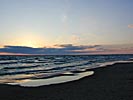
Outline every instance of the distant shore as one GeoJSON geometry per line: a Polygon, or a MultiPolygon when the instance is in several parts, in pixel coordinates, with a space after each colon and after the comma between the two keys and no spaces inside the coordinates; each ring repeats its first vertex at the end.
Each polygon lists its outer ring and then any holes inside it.
{"type": "Polygon", "coordinates": [[[85,77],[79,80],[74,81],[70,82],[53,85],[44,86],[36,87],[27,87],[29,88],[24,87],[7,85],[1,84],[0,87],[0,99],[3,100],[133,100],[133,94],[132,96],[133,90],[133,63],[118,63],[113,65],[109,65],[106,67],[91,69],[95,72],[94,75],[85,77]]]}

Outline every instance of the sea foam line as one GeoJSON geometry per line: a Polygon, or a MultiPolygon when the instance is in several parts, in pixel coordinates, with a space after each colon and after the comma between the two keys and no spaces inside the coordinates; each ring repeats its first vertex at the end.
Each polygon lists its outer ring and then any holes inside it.
{"type": "MultiPolygon", "coordinates": [[[[66,76],[68,75],[64,76],[54,77],[53,78],[41,79],[34,80],[30,79],[28,81],[24,81],[20,83],[8,83],[6,84],[14,85],[18,85],[26,87],[36,87],[44,85],[47,85],[56,84],[68,82],[78,80],[84,77],[89,76],[94,74],[94,71],[84,71],[86,70],[82,71],[84,72],[78,73],[74,75],[66,76]]],[[[133,63],[133,61],[113,61],[111,62],[99,63],[95,64],[98,66],[94,66],[90,68],[85,68],[87,69],[85,70],[90,69],[101,67],[106,67],[108,65],[112,65],[118,63],[131,63],[129,62],[133,63]]]]}
{"type": "Polygon", "coordinates": [[[31,80],[27,82],[21,83],[20,82],[20,86],[29,87],[35,87],[45,85],[57,84],[62,83],[73,81],[78,80],[82,78],[87,76],[95,74],[94,73],[94,71],[89,71],[82,73],[78,73],[78,75],[70,76],[63,76],[57,77],[46,79],[31,80]]]}

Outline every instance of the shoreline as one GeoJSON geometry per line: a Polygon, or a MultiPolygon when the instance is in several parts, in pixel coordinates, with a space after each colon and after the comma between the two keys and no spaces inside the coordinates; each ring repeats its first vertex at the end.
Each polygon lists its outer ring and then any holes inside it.
{"type": "Polygon", "coordinates": [[[26,79],[22,81],[17,81],[16,79],[16,82],[2,83],[5,84],[14,85],[18,85],[24,87],[35,87],[54,84],[59,84],[63,83],[70,82],[81,79],[82,78],[93,75],[94,73],[93,69],[96,69],[101,67],[105,67],[111,65],[117,64],[118,62],[118,64],[121,63],[121,64],[126,63],[133,63],[133,61],[131,60],[127,60],[129,61],[114,61],[102,63],[97,63],[97,64],[92,66],[92,64],[90,68],[89,67],[87,68],[74,71],[68,71],[58,74],[53,75],[55,76],[44,77],[46,78],[41,78],[41,77],[37,79],[26,79]]]}
{"type": "Polygon", "coordinates": [[[0,96],[1,100],[45,100],[132,100],[133,98],[132,94],[133,90],[133,85],[132,87],[133,79],[133,64],[132,62],[128,63],[126,62],[124,63],[116,63],[112,65],[109,65],[105,67],[102,67],[91,69],[90,70],[94,71],[95,74],[91,76],[87,76],[78,80],[73,81],[64,83],[55,84],[43,86],[35,87],[28,87],[14,86],[2,84],[0,84],[0,96]]]}

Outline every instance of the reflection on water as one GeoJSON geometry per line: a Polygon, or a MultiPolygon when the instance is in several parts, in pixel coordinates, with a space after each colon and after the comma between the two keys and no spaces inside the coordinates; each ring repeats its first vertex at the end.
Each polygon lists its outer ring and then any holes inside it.
{"type": "Polygon", "coordinates": [[[77,80],[84,77],[91,75],[95,74],[94,73],[93,71],[87,71],[89,72],[78,73],[77,75],[69,76],[63,76],[57,77],[46,79],[31,80],[30,80],[26,82],[20,83],[21,86],[29,87],[27,86],[31,87],[34,87],[44,85],[56,84],[61,83],[72,81],[77,80]]]}
{"type": "MultiPolygon", "coordinates": [[[[74,80],[80,77],[81,74],[81,77],[83,73],[89,69],[100,67],[110,64],[112,64],[117,61],[126,61],[133,57],[133,55],[83,55],[60,55],[57,56],[0,56],[0,83],[12,83],[16,84],[19,83],[28,82],[29,80],[33,82],[37,82],[42,81],[43,78],[43,83],[45,79],[46,80],[56,81],[55,78],[55,76],[57,80],[58,78],[62,80],[65,79],[64,81],[67,80],[74,80]],[[68,78],[70,79],[67,79],[68,78]]],[[[58,81],[60,81],[59,79],[58,81]]]]}

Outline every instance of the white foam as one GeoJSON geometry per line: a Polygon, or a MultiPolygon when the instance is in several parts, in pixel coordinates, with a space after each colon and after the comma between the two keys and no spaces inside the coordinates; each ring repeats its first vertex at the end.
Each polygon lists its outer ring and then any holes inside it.
{"type": "Polygon", "coordinates": [[[62,74],[67,75],[73,75],[75,73],[69,72],[65,72],[62,74]]]}
{"type": "Polygon", "coordinates": [[[78,79],[91,75],[95,74],[94,73],[93,71],[86,71],[88,72],[80,73],[79,73],[74,76],[64,76],[56,77],[52,78],[44,79],[30,80],[19,84],[21,85],[19,86],[30,87],[35,87],[45,85],[56,84],[68,82],[76,80],[80,80],[78,79]]]}
{"type": "Polygon", "coordinates": [[[112,65],[116,63],[114,60],[113,62],[109,62],[101,63],[99,67],[104,67],[108,65],[112,65]]]}
{"type": "MultiPolygon", "coordinates": [[[[67,71],[62,74],[66,75],[66,76],[52,77],[54,78],[43,79],[29,80],[31,79],[22,82],[22,81],[18,83],[8,83],[12,85],[17,84],[21,86],[28,87],[35,87],[45,85],[56,84],[63,83],[71,81],[78,80],[81,78],[91,75],[95,74],[94,73],[93,71],[89,71],[80,73],[77,73],[75,74],[68,71],[67,73],[67,71]]],[[[84,66],[84,68],[82,69],[78,69],[81,71],[86,71],[87,69],[91,69],[101,67],[106,67],[108,65],[112,65],[116,63],[128,63],[133,62],[133,61],[111,61],[113,62],[98,63],[93,64],[88,67],[89,66],[84,66]]],[[[47,72],[46,75],[50,75],[50,73],[48,74],[47,72]]],[[[39,77],[42,75],[37,76],[39,77]]],[[[56,74],[58,74],[57,72],[56,74]]]]}
{"type": "Polygon", "coordinates": [[[101,63],[99,67],[104,67],[108,65],[112,65],[118,63],[133,63],[133,61],[111,61],[113,62],[109,62],[101,63]]]}
{"type": "Polygon", "coordinates": [[[129,60],[133,60],[133,58],[129,58],[129,60]]]}

